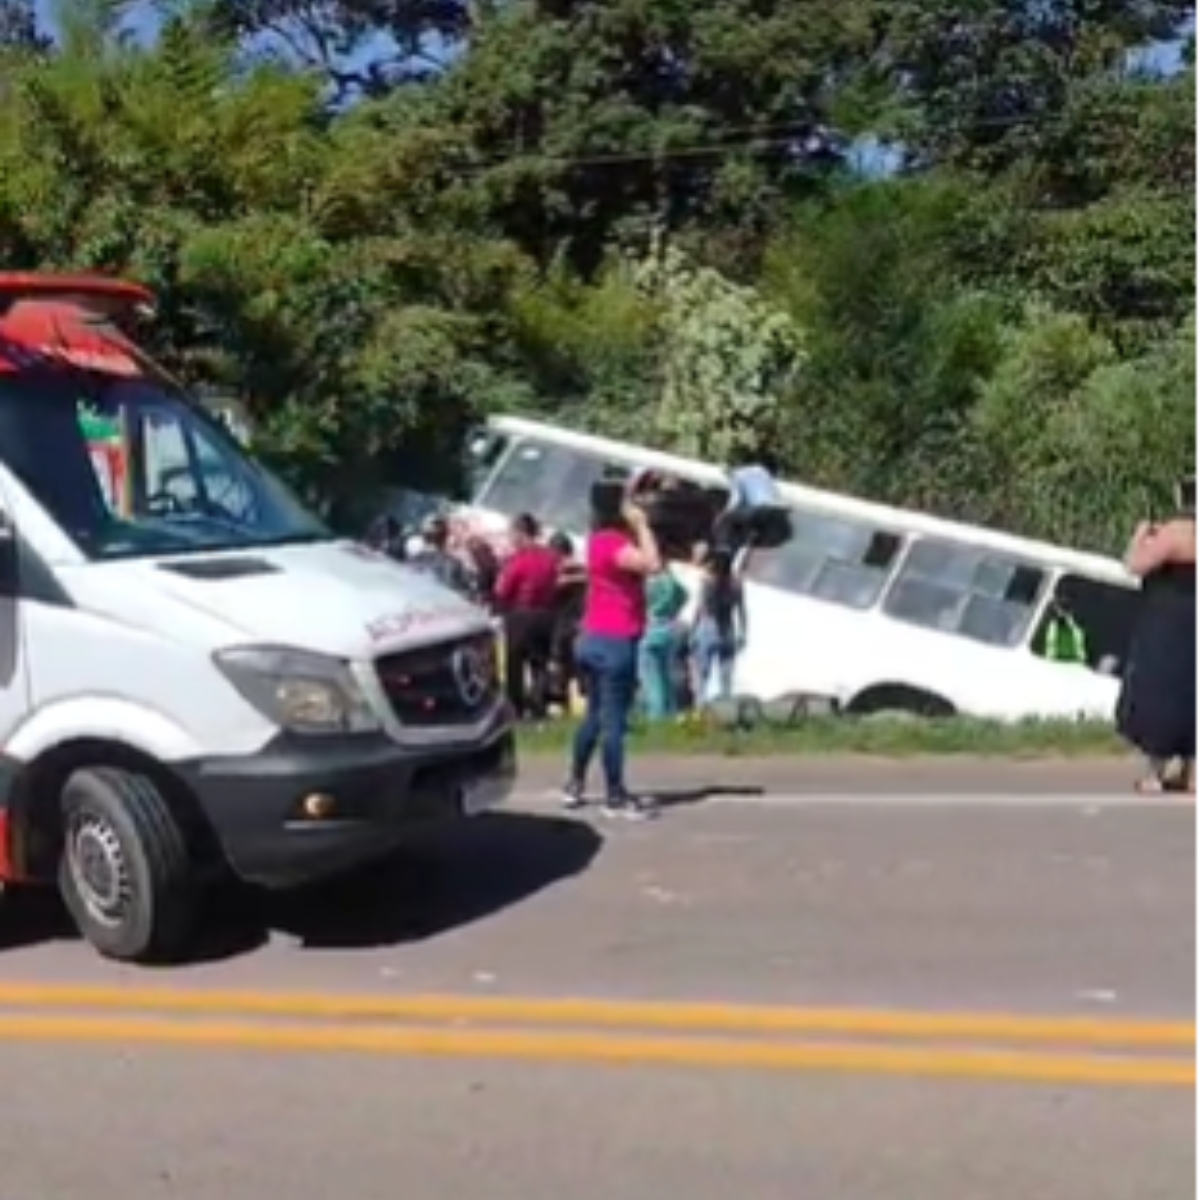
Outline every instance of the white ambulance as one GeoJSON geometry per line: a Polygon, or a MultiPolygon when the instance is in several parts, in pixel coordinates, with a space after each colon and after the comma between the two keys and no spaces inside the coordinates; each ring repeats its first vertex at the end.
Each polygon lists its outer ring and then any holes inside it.
{"type": "Polygon", "coordinates": [[[153,301],[144,289],[107,278],[0,274],[0,882],[7,888],[56,882],[83,934],[103,955],[136,961],[185,954],[210,882],[227,873],[268,888],[289,888],[343,871],[391,851],[416,824],[471,816],[504,800],[516,773],[512,725],[495,673],[494,637],[485,614],[423,577],[356,544],[337,540],[211,416],[154,367],[127,334],[132,320],[153,301]]]}

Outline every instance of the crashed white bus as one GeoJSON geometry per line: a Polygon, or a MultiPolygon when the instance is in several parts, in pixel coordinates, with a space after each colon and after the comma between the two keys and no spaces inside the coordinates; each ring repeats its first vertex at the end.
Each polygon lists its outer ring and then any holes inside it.
{"type": "MultiPolygon", "coordinates": [[[[736,691],[768,701],[803,691],[833,696],[850,712],[904,711],[922,715],[962,714],[999,719],[1082,717],[1105,718],[1112,715],[1138,598],[1137,583],[1116,560],[789,483],[779,484],[794,524],[792,540],[777,550],[750,550],[743,560],[750,638],[737,666],[736,691]],[[1085,635],[1086,662],[1063,662],[1047,656],[1048,628],[1057,610],[1069,613],[1085,635]]],[[[580,538],[586,531],[592,483],[654,469],[710,488],[724,485],[729,477],[720,467],[516,417],[495,417],[471,444],[476,479],[465,511],[482,529],[499,532],[516,513],[530,511],[547,526],[580,538]]],[[[687,566],[679,567],[682,579],[691,583],[687,566]]]]}

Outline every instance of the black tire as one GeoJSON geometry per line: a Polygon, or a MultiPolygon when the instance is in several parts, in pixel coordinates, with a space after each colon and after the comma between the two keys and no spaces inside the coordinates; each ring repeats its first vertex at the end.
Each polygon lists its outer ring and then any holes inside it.
{"type": "Polygon", "coordinates": [[[158,787],[151,779],[114,768],[96,768],[78,771],[69,778],[62,793],[63,843],[59,864],[59,887],[65,904],[83,937],[103,956],[120,961],[139,962],[172,960],[186,955],[199,915],[199,891],[185,833],[158,787]]]}
{"type": "Polygon", "coordinates": [[[852,700],[846,711],[847,715],[863,718],[897,718],[948,719],[957,715],[955,708],[949,701],[939,695],[916,688],[899,685],[883,685],[866,689],[852,700]]]}

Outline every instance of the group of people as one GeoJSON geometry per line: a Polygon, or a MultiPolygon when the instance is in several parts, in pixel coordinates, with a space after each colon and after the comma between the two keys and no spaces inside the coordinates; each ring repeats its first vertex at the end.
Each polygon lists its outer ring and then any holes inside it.
{"type": "MultiPolygon", "coordinates": [[[[445,516],[429,516],[416,534],[406,534],[394,523],[380,526],[369,540],[379,548],[497,615],[504,630],[506,691],[516,713],[523,718],[541,720],[555,708],[569,709],[573,687],[585,693],[587,684],[576,663],[576,645],[582,624],[590,572],[588,561],[578,559],[572,539],[561,531],[545,536],[537,519],[526,513],[513,519],[506,538],[508,552],[501,559],[486,538],[457,535],[445,516]]],[[[672,720],[703,704],[732,696],[735,663],[747,637],[746,605],[731,550],[701,542],[693,548],[692,565],[701,582],[698,591],[688,592],[674,566],[661,555],[659,568],[645,579],[645,628],[639,640],[636,666],[637,700],[648,721],[672,720]]]]}
{"type": "MultiPolygon", "coordinates": [[[[505,678],[509,698],[518,716],[542,720],[553,705],[569,708],[573,686],[587,695],[588,673],[581,668],[578,652],[580,635],[586,633],[589,591],[606,589],[605,567],[592,565],[592,541],[617,527],[598,525],[588,543],[588,555],[578,561],[571,539],[559,532],[544,540],[537,519],[524,513],[515,519],[510,530],[511,554],[500,567],[485,602],[502,620],[505,637],[505,678]]],[[[656,547],[655,569],[642,577],[642,606],[634,660],[635,701],[650,721],[669,720],[704,702],[732,695],[734,662],[745,641],[747,624],[741,586],[729,551],[697,545],[693,562],[702,582],[694,599],[656,547]]]]}
{"type": "Polygon", "coordinates": [[[449,523],[442,517],[428,518],[416,540],[379,527],[371,543],[492,611],[504,626],[504,683],[512,707],[520,717],[540,719],[556,704],[567,708],[574,690],[583,699],[584,713],[574,737],[563,802],[569,807],[583,805],[588,768],[599,750],[605,781],[603,812],[638,819],[654,814],[653,805],[629,792],[625,777],[625,742],[639,700],[648,720],[670,720],[693,706],[732,694],[734,665],[747,637],[746,606],[732,551],[720,545],[697,545],[692,558],[701,586],[690,594],[661,550],[643,507],[629,499],[609,509],[595,511],[584,554],[577,558],[570,538],[560,532],[545,538],[537,520],[527,513],[514,518],[509,533],[510,551],[502,562],[481,539],[468,538],[455,545],[449,523]]]}

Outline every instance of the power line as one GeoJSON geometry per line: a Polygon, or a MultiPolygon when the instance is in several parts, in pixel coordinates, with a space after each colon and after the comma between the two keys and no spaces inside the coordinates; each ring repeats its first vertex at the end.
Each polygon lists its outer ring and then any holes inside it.
{"type": "MultiPolygon", "coordinates": [[[[552,154],[533,147],[486,155],[475,155],[461,166],[466,170],[475,172],[525,161],[543,166],[563,169],[646,164],[666,164],[677,161],[724,158],[743,153],[806,148],[811,152],[823,149],[848,155],[858,146],[863,153],[875,148],[882,156],[901,151],[905,144],[905,136],[883,137],[868,135],[852,138],[818,123],[806,129],[798,121],[788,124],[768,124],[731,127],[715,132],[712,140],[646,149],[585,154],[552,154]]],[[[990,130],[1043,129],[1063,124],[1065,113],[1050,113],[981,117],[948,125],[946,132],[961,135],[990,130]]]]}

